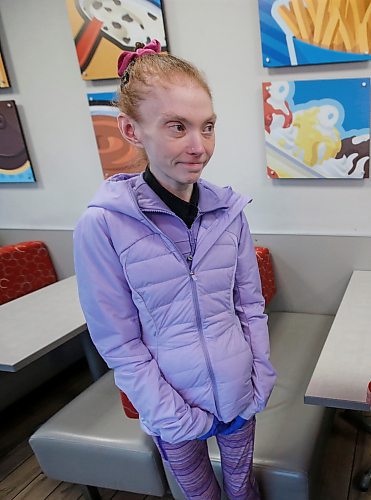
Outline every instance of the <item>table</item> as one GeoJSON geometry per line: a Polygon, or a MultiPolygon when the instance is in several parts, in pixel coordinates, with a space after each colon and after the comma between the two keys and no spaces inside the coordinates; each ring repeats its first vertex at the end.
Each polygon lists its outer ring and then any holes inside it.
{"type": "Polygon", "coordinates": [[[354,271],[352,275],[317,363],[306,391],[304,398],[305,403],[331,407],[367,411],[371,411],[371,405],[366,403],[367,386],[371,378],[371,357],[370,352],[371,330],[371,271],[354,271]]]}
{"type": "Polygon", "coordinates": [[[72,276],[30,293],[0,306],[0,371],[16,372],[79,334],[93,379],[96,380],[108,369],[97,352],[90,338],[83,313],[80,306],[77,289],[76,277],[72,276]]]}
{"type": "MultiPolygon", "coordinates": [[[[348,410],[349,418],[355,423],[362,424],[362,417],[352,417],[349,410],[371,411],[371,404],[366,401],[367,387],[371,378],[371,358],[370,351],[371,329],[371,271],[354,271],[352,275],[317,363],[306,391],[304,398],[305,403],[344,409],[348,410]]],[[[368,491],[371,480],[371,468],[362,474],[359,485],[360,491],[368,491]]]]}

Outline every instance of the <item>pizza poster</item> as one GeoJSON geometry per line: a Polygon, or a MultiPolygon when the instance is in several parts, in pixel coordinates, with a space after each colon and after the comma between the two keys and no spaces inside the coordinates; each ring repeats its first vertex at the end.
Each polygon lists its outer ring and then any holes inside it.
{"type": "Polygon", "coordinates": [[[161,0],[66,0],[67,10],[75,43],[77,56],[83,80],[94,80],[118,78],[117,71],[117,60],[123,50],[134,51],[136,42],[147,44],[153,39],[158,39],[164,52],[167,48],[164,19],[161,0]]]}
{"type": "Polygon", "coordinates": [[[267,175],[273,179],[287,178],[326,179],[363,179],[369,177],[370,135],[370,78],[296,81],[270,81],[262,83],[263,97],[267,175]]]}
{"type": "Polygon", "coordinates": [[[367,0],[259,0],[259,9],[261,36],[263,67],[276,67],[345,62],[369,60],[371,56],[371,2],[367,0]]]}

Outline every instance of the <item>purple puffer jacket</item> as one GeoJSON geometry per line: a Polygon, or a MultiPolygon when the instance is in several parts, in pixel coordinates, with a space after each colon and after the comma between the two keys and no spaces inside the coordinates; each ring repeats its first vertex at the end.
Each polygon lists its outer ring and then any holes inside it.
{"type": "Polygon", "coordinates": [[[199,214],[191,229],[167,207],[145,182],[142,175],[119,174],[105,181],[79,222],[74,233],[75,265],[81,303],[92,339],[98,350],[114,373],[117,386],[125,392],[139,413],[142,427],[149,435],[158,435],[167,442],[174,443],[197,438],[206,433],[212,425],[214,414],[220,421],[229,422],[239,415],[247,419],[264,408],[275,382],[275,373],[269,360],[269,339],[256,257],[243,208],[250,201],[228,188],[219,188],[203,180],[199,181],[199,214]]]}

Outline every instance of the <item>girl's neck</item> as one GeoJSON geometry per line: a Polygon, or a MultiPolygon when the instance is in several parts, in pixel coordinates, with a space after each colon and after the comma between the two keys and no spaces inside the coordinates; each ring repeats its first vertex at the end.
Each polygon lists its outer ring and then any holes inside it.
{"type": "Polygon", "coordinates": [[[163,186],[166,189],[171,193],[173,194],[184,201],[189,202],[191,198],[193,189],[193,184],[185,185],[184,189],[178,190],[180,189],[176,189],[172,186],[167,185],[160,182],[163,186]]]}
{"type": "Polygon", "coordinates": [[[189,202],[191,198],[193,190],[193,184],[183,184],[169,181],[165,176],[160,176],[149,167],[152,174],[156,179],[165,189],[171,193],[184,201],[189,202]]]}

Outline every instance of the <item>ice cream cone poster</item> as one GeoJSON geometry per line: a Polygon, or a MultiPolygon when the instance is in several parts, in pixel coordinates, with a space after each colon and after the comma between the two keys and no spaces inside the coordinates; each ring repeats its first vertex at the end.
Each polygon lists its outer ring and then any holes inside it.
{"type": "Polygon", "coordinates": [[[97,144],[102,166],[103,175],[105,179],[117,173],[135,173],[142,172],[145,168],[147,164],[147,158],[143,149],[137,148],[126,141],[122,136],[118,128],[117,119],[119,112],[118,108],[112,104],[113,100],[117,97],[115,93],[92,93],[88,95],[89,103],[97,144]]]}
{"type": "Polygon", "coordinates": [[[370,134],[370,78],[360,79],[351,79],[299,81],[292,82],[286,81],[263,82],[263,89],[265,137],[267,161],[267,173],[269,178],[325,178],[360,179],[369,177],[370,134]]]}
{"type": "Polygon", "coordinates": [[[1,48],[0,49],[0,88],[6,88],[10,87],[9,80],[6,71],[2,55],[1,48]]]}
{"type": "Polygon", "coordinates": [[[148,43],[153,37],[160,42],[162,49],[166,50],[166,44],[163,9],[160,0],[66,0],[68,13],[76,48],[77,55],[83,79],[88,80],[110,79],[117,78],[117,59],[123,50],[134,51],[136,42],[148,43]]]}
{"type": "Polygon", "coordinates": [[[367,60],[371,59],[371,2],[367,0],[259,0],[259,7],[263,63],[264,67],[274,67],[329,63],[367,60]]]}
{"type": "Polygon", "coordinates": [[[9,101],[0,101],[0,183],[26,183],[35,182],[35,179],[29,157],[15,102],[11,100],[9,101]]]}

